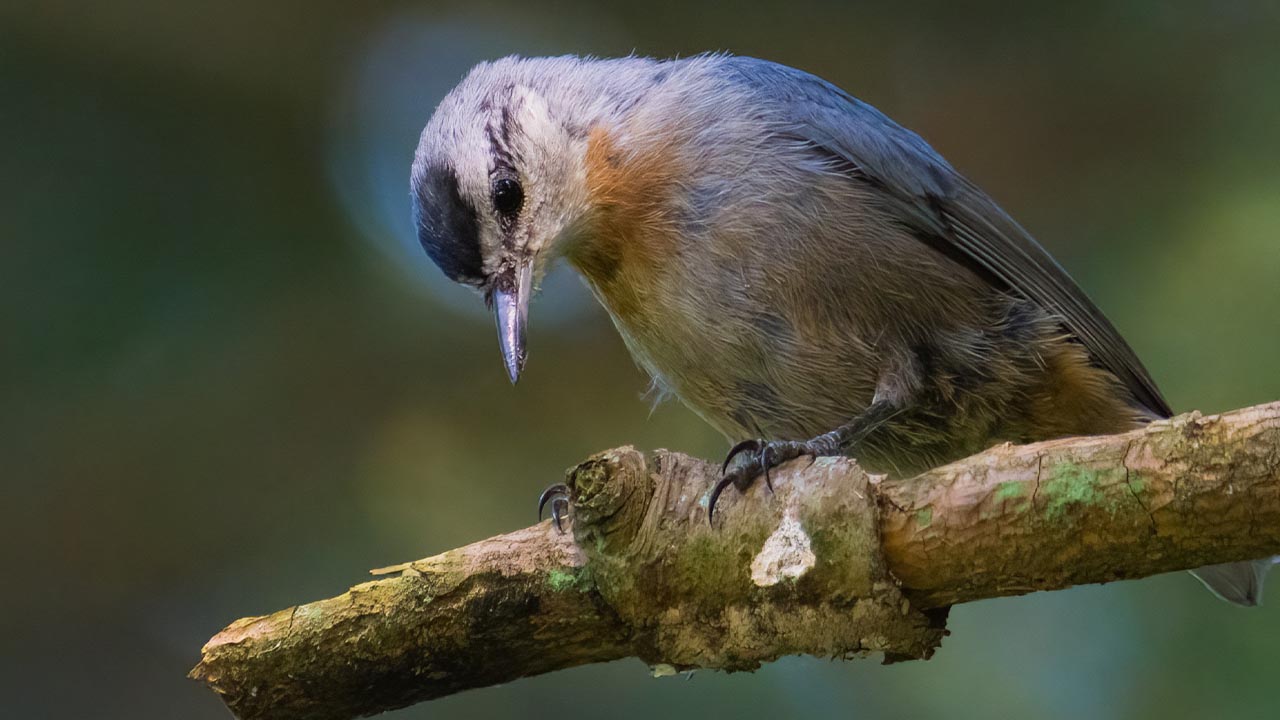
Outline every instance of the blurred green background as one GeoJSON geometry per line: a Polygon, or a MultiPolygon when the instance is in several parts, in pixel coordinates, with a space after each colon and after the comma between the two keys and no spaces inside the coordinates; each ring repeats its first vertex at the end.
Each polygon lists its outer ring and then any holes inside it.
{"type": "MultiPolygon", "coordinates": [[[[1124,331],[1177,408],[1216,411],[1280,398],[1280,11],[1273,2],[995,3],[845,3],[804,0],[734,7],[702,0],[631,2],[196,2],[10,3],[0,5],[0,468],[4,494],[0,541],[0,716],[11,718],[225,718],[220,702],[185,676],[204,640],[232,619],[334,594],[363,579],[366,569],[433,553],[532,522],[537,492],[588,453],[627,442],[718,457],[728,444],[675,403],[651,412],[640,396],[646,386],[605,317],[571,276],[556,277],[533,307],[530,363],[518,388],[507,385],[490,320],[476,297],[448,285],[417,248],[410,232],[407,175],[418,133],[437,101],[473,62],[510,53],[685,54],[717,48],[779,60],[826,76],[915,129],[998,199],[1050,248],[1124,331]]],[[[636,660],[529,679],[408,709],[391,717],[788,717],[1278,717],[1280,611],[1242,611],[1215,600],[1183,573],[1153,579],[964,605],[952,613],[952,635],[934,661],[897,665],[790,658],[749,674],[653,680],[636,660]]]]}

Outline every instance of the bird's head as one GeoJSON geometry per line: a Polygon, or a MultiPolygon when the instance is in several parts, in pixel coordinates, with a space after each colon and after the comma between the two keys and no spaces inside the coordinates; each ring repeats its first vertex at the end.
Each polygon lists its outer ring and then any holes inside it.
{"type": "Polygon", "coordinates": [[[529,301],[548,264],[572,241],[589,207],[584,164],[588,132],[611,104],[596,88],[599,78],[591,63],[576,58],[526,59],[509,58],[477,66],[439,105],[422,134],[413,166],[411,180],[417,235],[426,252],[450,279],[479,290],[495,314],[505,366],[513,384],[518,378],[526,360],[526,329],[529,301]]]}

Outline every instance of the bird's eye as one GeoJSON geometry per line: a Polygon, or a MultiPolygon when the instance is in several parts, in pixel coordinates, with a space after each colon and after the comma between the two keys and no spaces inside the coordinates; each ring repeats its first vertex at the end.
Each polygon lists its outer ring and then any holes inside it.
{"type": "Polygon", "coordinates": [[[503,178],[496,181],[493,186],[493,204],[500,214],[511,216],[518,212],[523,204],[523,191],[518,181],[508,178],[503,178]]]}

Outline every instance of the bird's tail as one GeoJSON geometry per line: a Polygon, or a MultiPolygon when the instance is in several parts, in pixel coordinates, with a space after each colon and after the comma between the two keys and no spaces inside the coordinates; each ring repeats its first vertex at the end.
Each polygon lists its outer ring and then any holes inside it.
{"type": "Polygon", "coordinates": [[[1262,601],[1264,581],[1267,573],[1274,564],[1280,563],[1280,556],[1255,560],[1227,563],[1203,567],[1189,572],[1203,583],[1217,597],[1237,605],[1248,607],[1260,605],[1262,601]]]}

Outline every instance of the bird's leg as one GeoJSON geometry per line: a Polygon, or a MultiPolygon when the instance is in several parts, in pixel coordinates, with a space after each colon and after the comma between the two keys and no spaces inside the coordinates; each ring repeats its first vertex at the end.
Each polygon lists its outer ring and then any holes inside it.
{"type": "Polygon", "coordinates": [[[708,504],[708,518],[712,520],[716,503],[722,491],[731,485],[744,492],[762,474],[768,487],[772,490],[770,470],[787,461],[802,456],[836,456],[852,454],[868,435],[900,412],[898,404],[883,399],[872,403],[862,414],[829,432],[805,441],[781,441],[747,440],[739,443],[730,450],[722,466],[722,477],[713,489],[708,504]],[[748,459],[729,470],[729,464],[741,454],[748,459]]]}

